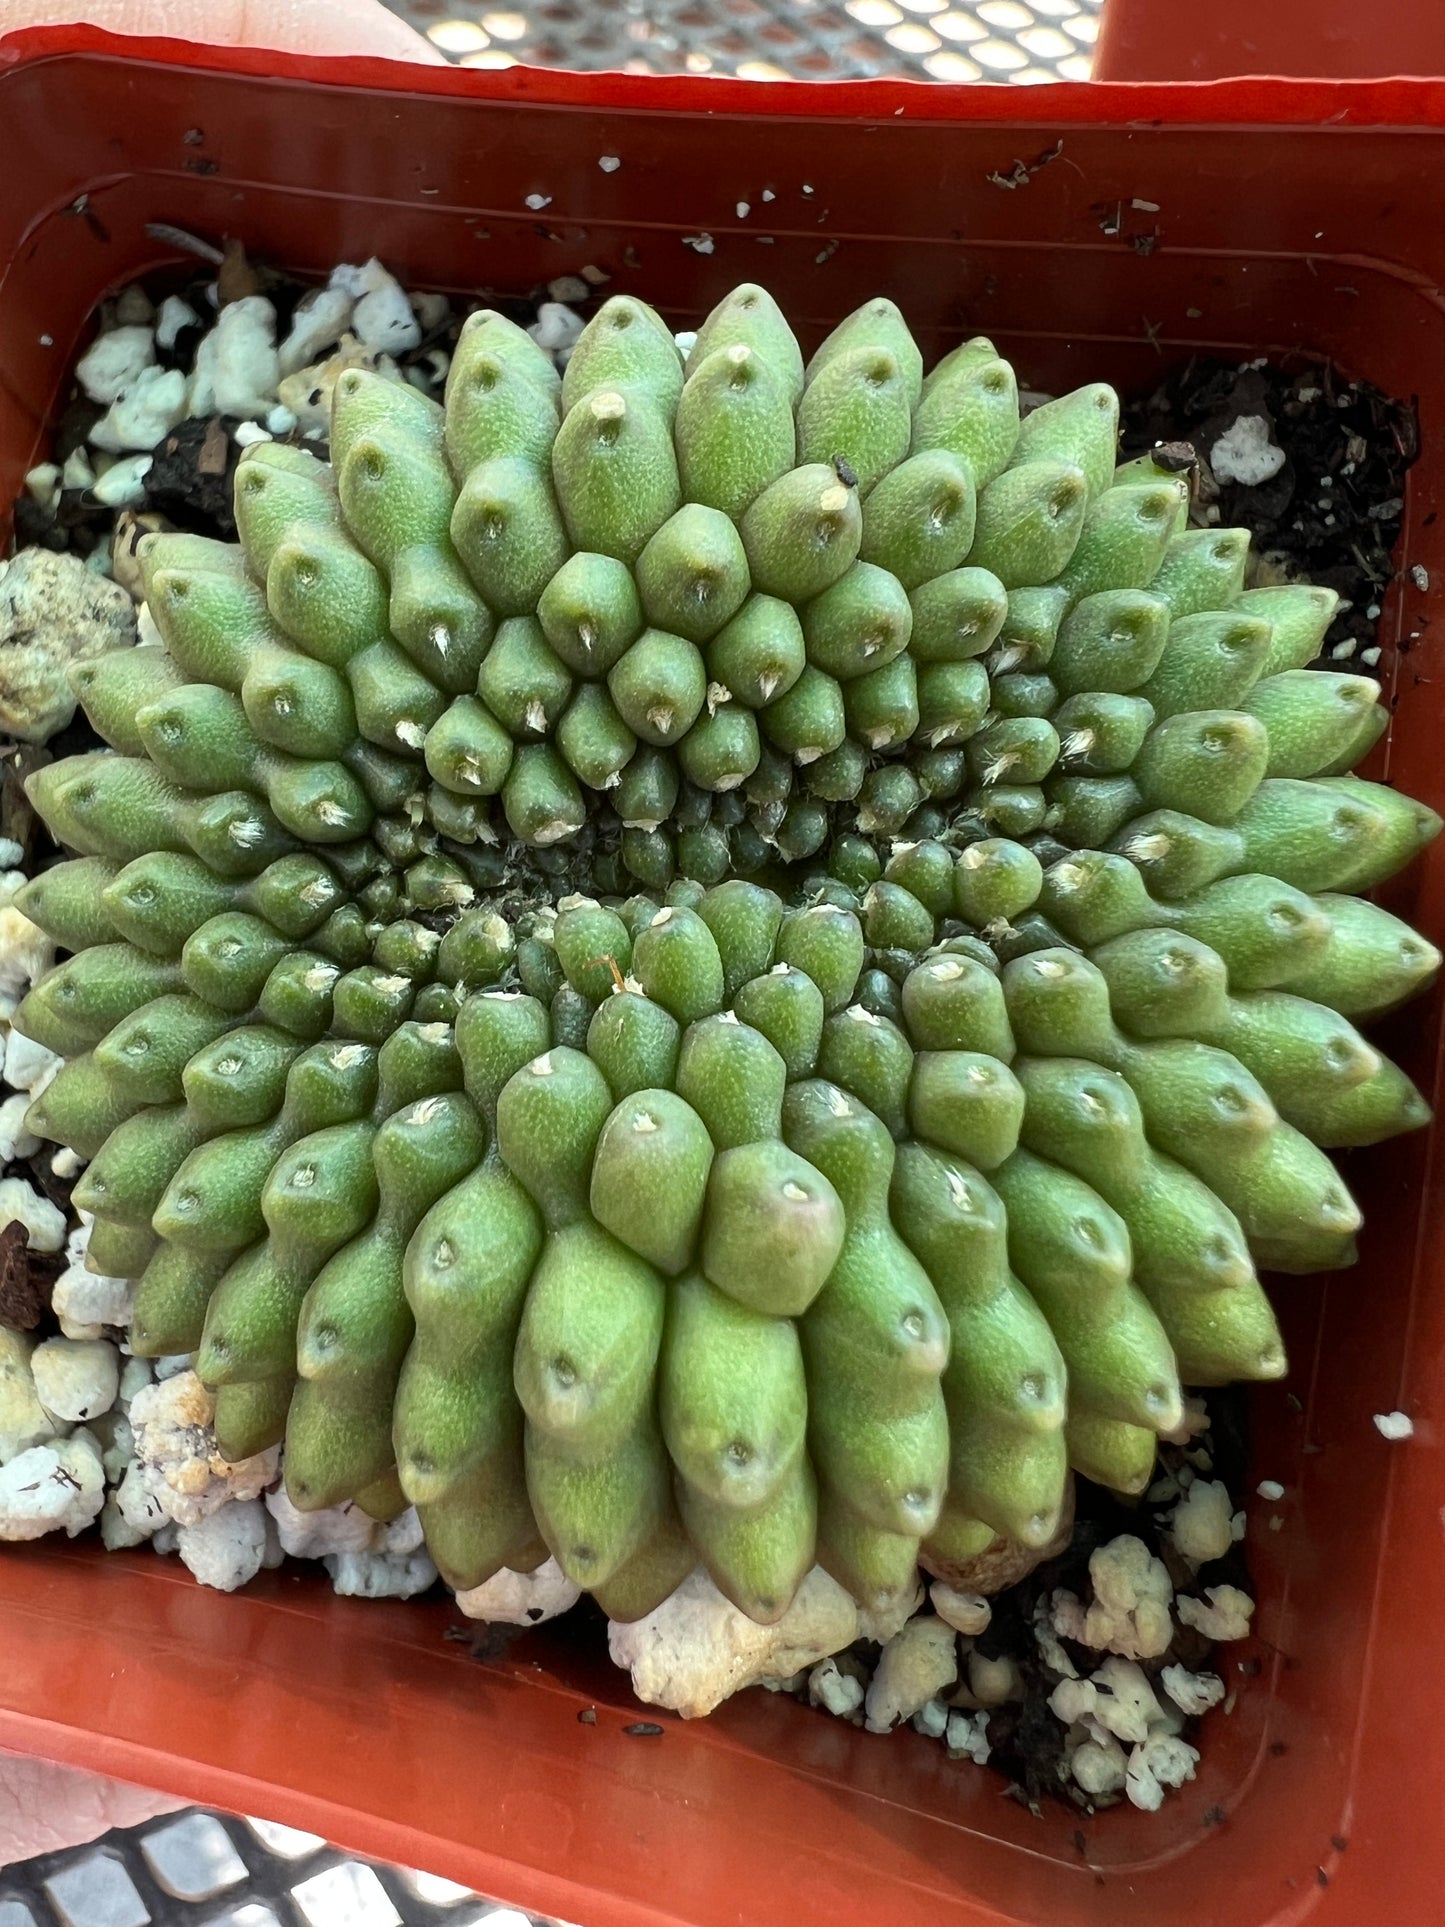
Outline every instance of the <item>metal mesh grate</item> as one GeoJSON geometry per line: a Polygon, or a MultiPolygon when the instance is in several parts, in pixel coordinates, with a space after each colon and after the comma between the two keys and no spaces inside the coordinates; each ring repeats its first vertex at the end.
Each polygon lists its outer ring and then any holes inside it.
{"type": "Polygon", "coordinates": [[[110,1832],[90,1846],[45,1854],[0,1870],[0,1927],[565,1927],[480,1897],[463,1887],[421,1872],[387,1866],[346,1854],[318,1837],[271,1823],[192,1809],[110,1832]]]}
{"type": "Polygon", "coordinates": [[[1103,0],[388,0],[388,4],[460,64],[496,68],[517,63],[591,71],[716,74],[763,80],[791,78],[825,80],[894,76],[948,82],[1002,80],[1024,84],[1087,78],[1103,0]]]}

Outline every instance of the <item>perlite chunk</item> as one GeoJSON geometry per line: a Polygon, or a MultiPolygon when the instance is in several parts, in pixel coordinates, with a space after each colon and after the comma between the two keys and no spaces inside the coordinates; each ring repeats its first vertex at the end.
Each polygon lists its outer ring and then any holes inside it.
{"type": "Polygon", "coordinates": [[[884,1647],[865,1699],[866,1724],[871,1732],[886,1732],[902,1721],[911,1719],[924,1705],[954,1683],[958,1675],[956,1636],[952,1627],[942,1618],[923,1617],[909,1621],[884,1647]]]}
{"type": "Polygon", "coordinates": [[[72,1538],[96,1520],[104,1501],[104,1476],[100,1458],[89,1441],[65,1439],[46,1445],[37,1445],[11,1459],[0,1471],[0,1540],[27,1541],[62,1529],[72,1538]]]}
{"type": "Polygon", "coordinates": [[[1155,1658],[1167,1650],[1174,1633],[1169,1611],[1175,1594],[1166,1567],[1136,1536],[1124,1535],[1093,1551],[1089,1568],[1095,1599],[1086,1607],[1067,1590],[1053,1595],[1052,1622],[1056,1635],[1131,1659],[1155,1658]]]}
{"type": "Polygon", "coordinates": [[[466,1616],[488,1622],[535,1625],[568,1612],[581,1597],[580,1588],[567,1579],[553,1559],[549,1559],[531,1573],[518,1573],[504,1568],[480,1586],[456,1593],[457,1604],[466,1616]]]}
{"type": "Polygon", "coordinates": [[[143,1489],[158,1502],[167,1517],[178,1525],[195,1525],[232,1500],[256,1499],[276,1477],[279,1460],[278,1446],[233,1465],[219,1454],[213,1427],[215,1400],[193,1371],[185,1371],[137,1393],[129,1410],[143,1489]]]}
{"type": "Polygon", "coordinates": [[[1176,1602],[1180,1623],[1198,1631],[1207,1639],[1220,1643],[1248,1638],[1255,1602],[1235,1586],[1224,1585],[1206,1588],[1205,1602],[1182,1594],[1176,1602]]]}

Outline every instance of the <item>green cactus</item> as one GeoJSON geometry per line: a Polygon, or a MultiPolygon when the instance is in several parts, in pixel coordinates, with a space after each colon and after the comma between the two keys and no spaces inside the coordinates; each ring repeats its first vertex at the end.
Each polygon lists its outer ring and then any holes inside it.
{"type": "Polygon", "coordinates": [[[1020,417],[1014,371],[980,338],[928,372],[894,304],[871,300],[805,359],[771,297],[745,285],[710,314],[685,365],[660,319],[630,295],[597,311],[559,382],[546,355],[496,312],[468,320],[440,409],[403,384],[351,370],[336,385],[330,466],[277,443],[248,450],[236,471],[237,547],[166,535],[141,544],[143,586],[165,645],[78,666],[75,692],[109,750],[55,762],[29,778],[30,798],[69,858],[24,886],[19,907],[70,953],[24,1000],[16,1027],[69,1060],[30,1107],[30,1127],[91,1159],[75,1197],[95,1218],[93,1257],[140,1273],[132,1342],[141,1354],[196,1349],[227,1452],[286,1442],[285,1477],[296,1504],[416,1505],[439,1569],[458,1588],[548,1555],[618,1617],[646,1614],[699,1562],[745,1614],[773,1620],[817,1561],[867,1605],[899,1598],[918,1565],[971,1557],[997,1535],[1039,1548],[1058,1528],[1070,1470],[1137,1493],[1189,1384],[1279,1377],[1286,1360],[1259,1270],[1320,1271],[1351,1262],[1361,1216],[1325,1152],[1419,1127],[1425,1100],[1356,1028],[1422,989],[1439,953],[1362,893],[1406,865],[1441,826],[1431,811],[1350,773],[1385,725],[1373,683],[1311,670],[1335,600],[1304,585],[1243,592],[1246,532],[1188,529],[1180,486],[1145,463],[1116,467],[1117,397],[1095,384],[1020,417]]]}

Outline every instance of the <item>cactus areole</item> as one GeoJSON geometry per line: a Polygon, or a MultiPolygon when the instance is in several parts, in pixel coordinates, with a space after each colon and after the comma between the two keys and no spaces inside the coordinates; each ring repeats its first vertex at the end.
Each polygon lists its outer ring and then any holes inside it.
{"type": "Polygon", "coordinates": [[[196,1352],[229,1457],[284,1441],[287,1490],[296,1506],[417,1507],[438,1568],[458,1588],[554,1558],[616,1618],[645,1615],[699,1563],[746,1615],[772,1621],[816,1562],[874,1609],[1002,1537],[1040,1548],[1056,1534],[1070,1471],[1137,1493],[1190,1385],[1280,1377],[1286,1358],[1259,1270],[1314,1272],[1350,1263],[1361,1216],[1326,1153],[1420,1126],[1424,1100],[1356,1027],[1421,990],[1439,954],[1366,896],[1440,829],[1430,810],[1351,773],[1387,720],[1371,680],[1311,670],[1336,598],[1306,584],[1244,591],[1247,531],[1189,527],[1184,485],[1145,459],[1116,468],[1117,396],[1095,384],[1020,416],[1014,371],[986,339],[968,340],[927,373],[900,311],[873,299],[805,359],[773,299],[744,285],[709,315],[685,361],[658,315],[624,295],[594,315],[559,381],[549,356],[500,313],[470,317],[440,407],[405,384],[353,370],[336,383],[329,463],[272,441],[248,449],[235,477],[238,547],[175,533],[143,542],[144,591],[164,646],[115,651],[74,671],[78,699],[110,749],[53,763],[28,779],[33,803],[69,857],[25,886],[20,906],[71,955],[26,997],[16,1026],[68,1060],[30,1110],[30,1127],[90,1160],[74,1195],[94,1217],[93,1267],[138,1279],[136,1352],[196,1352]]]}

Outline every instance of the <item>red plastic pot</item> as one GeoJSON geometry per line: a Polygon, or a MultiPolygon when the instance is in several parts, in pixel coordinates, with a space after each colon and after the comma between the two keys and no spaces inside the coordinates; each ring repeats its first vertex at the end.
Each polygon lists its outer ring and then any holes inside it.
{"type": "MultiPolygon", "coordinates": [[[[0,1743],[296,1824],[595,1927],[731,1927],[885,1919],[894,1927],[978,1927],[978,1923],[1360,1927],[1440,1919],[1435,1862],[1445,1764],[1445,1685],[1435,1661],[1435,1618],[1445,1587],[1440,1411],[1445,1374],[1445,1192],[1424,1135],[1351,1163],[1369,1217],[1361,1264],[1347,1275],[1279,1284],[1295,1366],[1290,1386],[1256,1399],[1257,1474],[1288,1488],[1252,1520],[1258,1638],[1225,1654],[1234,1710],[1210,1716],[1199,1779],[1152,1818],[1125,1808],[1086,1823],[1060,1804],[1035,1817],[917,1735],[879,1740],[759,1693],[651,1739],[624,1731],[637,1712],[618,1673],[559,1639],[484,1666],[445,1638],[446,1608],[341,1602],[319,1583],[285,1573],[223,1598],[154,1556],[48,1544],[0,1553],[0,1743]],[[1397,1406],[1415,1417],[1414,1441],[1387,1446],[1370,1421],[1397,1406]]],[[[871,292],[896,296],[931,349],[986,329],[1040,386],[1097,376],[1138,384],[1194,350],[1236,356],[1309,350],[1418,403],[1423,457],[1411,474],[1402,557],[1445,579],[1445,235],[1432,185],[1445,176],[1445,85],[1292,83],[1060,87],[1038,94],[883,83],[829,88],[423,69],[208,52],[71,31],[0,42],[0,106],[8,180],[0,205],[0,503],[19,488],[96,297],[168,257],[148,221],[234,235],[290,268],[316,270],[377,250],[413,287],[522,291],[594,263],[686,325],[738,279],[764,278],[813,336],[871,292]],[[1040,164],[1024,186],[1000,185],[1018,159],[1040,164]]],[[[1389,773],[1444,807],[1445,630],[1436,593],[1402,574],[1386,601],[1396,710],[1389,773]]],[[[1439,1085],[1439,1002],[1398,1019],[1392,1046],[1429,1090],[1439,1085]]],[[[1445,929],[1445,842],[1392,899],[1438,938],[1445,929]]]]}
{"type": "Polygon", "coordinates": [[[1106,0],[1093,68],[1096,80],[1210,80],[1239,74],[1357,77],[1445,73],[1445,11],[1436,0],[1374,0],[1368,7],[1357,0],[1309,0],[1305,7],[1278,0],[1210,0],[1209,6],[1160,5],[1158,0],[1106,0]]]}

